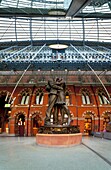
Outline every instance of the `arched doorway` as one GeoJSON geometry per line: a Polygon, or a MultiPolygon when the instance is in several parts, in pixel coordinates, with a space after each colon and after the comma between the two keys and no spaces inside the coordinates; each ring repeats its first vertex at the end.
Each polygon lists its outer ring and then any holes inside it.
{"type": "Polygon", "coordinates": [[[9,96],[7,96],[7,92],[1,92],[0,95],[0,133],[9,133],[9,112],[11,111],[10,104],[8,106],[7,101],[9,100],[9,96]]]}
{"type": "Polygon", "coordinates": [[[33,114],[32,113],[32,118],[31,122],[32,126],[32,136],[36,136],[36,134],[38,133],[38,129],[41,125],[42,127],[42,121],[43,123],[42,119],[42,115],[41,112],[37,112],[33,114]]]}
{"type": "Polygon", "coordinates": [[[24,136],[25,134],[25,117],[23,113],[21,113],[16,116],[15,125],[15,136],[24,136]]]}
{"type": "Polygon", "coordinates": [[[111,122],[111,112],[109,111],[105,111],[107,112],[103,113],[102,118],[103,116],[103,130],[106,130],[106,128],[109,122],[111,122]]]}
{"type": "Polygon", "coordinates": [[[92,133],[93,131],[94,133],[95,123],[95,116],[93,112],[89,111],[88,111],[84,113],[84,133],[88,134],[86,135],[91,135],[92,133]]]}

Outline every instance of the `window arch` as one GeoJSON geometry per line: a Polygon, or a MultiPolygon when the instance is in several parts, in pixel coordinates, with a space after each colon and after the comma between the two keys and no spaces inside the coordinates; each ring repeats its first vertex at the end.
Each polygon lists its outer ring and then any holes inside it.
{"type": "Polygon", "coordinates": [[[35,104],[40,105],[44,104],[43,103],[43,99],[44,95],[43,97],[43,92],[40,88],[36,93],[35,102],[35,104]]]}
{"type": "Polygon", "coordinates": [[[25,92],[22,94],[21,103],[19,104],[25,105],[23,104],[27,105],[29,102],[29,93],[25,92]]]}
{"type": "Polygon", "coordinates": [[[98,96],[100,104],[109,104],[109,102],[104,92],[100,91],[98,92],[98,96]]]}
{"type": "Polygon", "coordinates": [[[82,103],[85,104],[91,104],[91,102],[89,94],[86,90],[83,90],[82,93],[82,103]]]}
{"type": "Polygon", "coordinates": [[[24,89],[20,92],[20,94],[18,100],[19,100],[19,104],[24,105],[28,105],[29,103],[30,96],[31,92],[31,89],[27,88],[26,88],[24,89]]]}

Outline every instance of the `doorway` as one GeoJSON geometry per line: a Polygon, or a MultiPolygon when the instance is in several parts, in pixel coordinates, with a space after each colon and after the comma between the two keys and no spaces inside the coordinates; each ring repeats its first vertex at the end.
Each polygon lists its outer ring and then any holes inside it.
{"type": "Polygon", "coordinates": [[[11,110],[11,108],[9,107],[7,107],[6,94],[1,94],[0,97],[0,133],[9,133],[9,113],[11,110]]]}
{"type": "Polygon", "coordinates": [[[91,135],[92,129],[92,116],[91,112],[86,112],[86,114],[84,116],[84,133],[88,135],[91,135]]]}
{"type": "Polygon", "coordinates": [[[106,111],[103,115],[103,129],[105,132],[109,123],[110,121],[111,123],[111,112],[110,111],[106,111]]]}
{"type": "Polygon", "coordinates": [[[38,134],[38,129],[42,124],[42,120],[41,116],[39,112],[38,112],[32,115],[32,136],[36,136],[37,132],[38,134]]]}
{"type": "Polygon", "coordinates": [[[24,114],[20,113],[22,114],[17,115],[15,125],[15,135],[18,136],[24,136],[25,134],[25,118],[24,114]]]}

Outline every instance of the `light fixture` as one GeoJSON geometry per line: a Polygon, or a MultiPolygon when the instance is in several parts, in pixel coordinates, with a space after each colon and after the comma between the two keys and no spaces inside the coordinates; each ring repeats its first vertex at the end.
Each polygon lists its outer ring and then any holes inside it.
{"type": "Polygon", "coordinates": [[[78,71],[81,72],[81,69],[78,68],[78,71]]]}
{"type": "Polygon", "coordinates": [[[52,67],[51,71],[53,72],[54,70],[52,67]]]}
{"type": "Polygon", "coordinates": [[[11,106],[11,104],[7,103],[7,105],[6,103],[4,107],[6,108],[10,108],[11,106]]]}
{"type": "Polygon", "coordinates": [[[68,71],[66,67],[65,70],[66,73],[68,71]]]}
{"type": "Polygon", "coordinates": [[[64,9],[50,9],[48,13],[50,15],[52,15],[57,16],[55,15],[60,16],[65,16],[66,13],[64,9]]]}
{"type": "Polygon", "coordinates": [[[48,46],[50,47],[50,48],[59,50],[60,49],[64,49],[68,47],[67,45],[63,44],[52,44],[48,46]]]}

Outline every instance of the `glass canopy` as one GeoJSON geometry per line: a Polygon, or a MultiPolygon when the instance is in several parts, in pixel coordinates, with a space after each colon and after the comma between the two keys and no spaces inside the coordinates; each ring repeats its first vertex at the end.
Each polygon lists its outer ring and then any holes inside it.
{"type": "Polygon", "coordinates": [[[87,41],[106,42],[110,42],[111,38],[111,19],[99,19],[86,18],[88,19],[82,18],[67,19],[65,18],[38,18],[17,17],[9,18],[4,18],[0,17],[0,42],[9,42],[28,41],[47,40],[62,40],[81,41],[87,41]]]}
{"type": "Polygon", "coordinates": [[[93,16],[98,17],[104,18],[103,17],[107,18],[111,18],[111,1],[109,0],[93,0],[88,4],[90,5],[87,5],[80,13],[83,15],[81,16],[88,17],[93,17],[91,16],[95,17],[93,16]]]}
{"type": "MultiPolygon", "coordinates": [[[[63,9],[68,10],[68,9],[71,4],[71,3],[75,1],[76,4],[76,0],[0,0],[0,8],[7,10],[7,12],[16,12],[17,9],[21,9],[21,10],[22,12],[31,13],[30,8],[33,9],[38,9],[38,12],[42,15],[44,15],[47,10],[52,9],[63,9]],[[22,9],[27,8],[23,12],[22,9]],[[39,12],[39,9],[43,9],[42,11],[40,10],[39,12]],[[15,9],[15,10],[13,9],[14,7],[15,9]],[[10,9],[7,9],[8,8],[10,9]]],[[[80,12],[81,14],[88,13],[86,14],[94,13],[98,14],[99,13],[103,14],[106,13],[111,13],[111,1],[109,0],[88,0],[87,6],[84,8],[83,8],[82,12],[80,12]]],[[[1,12],[2,14],[2,11],[1,12]]]]}
{"type": "Polygon", "coordinates": [[[71,0],[1,0],[1,7],[5,8],[4,7],[8,8],[7,7],[22,8],[26,7],[31,8],[68,8],[70,4],[71,0]]]}
{"type": "Polygon", "coordinates": [[[91,83],[91,79],[95,83],[94,77],[96,77],[91,70],[90,66],[95,70],[98,75],[101,75],[102,79],[106,74],[105,80],[102,81],[105,83],[110,83],[111,77],[110,79],[111,71],[110,72],[111,64],[111,47],[110,43],[111,39],[111,0],[87,0],[87,4],[83,7],[82,5],[75,16],[67,16],[67,13],[71,8],[74,2],[86,2],[83,0],[82,1],[76,0],[0,0],[0,84],[5,82],[10,84],[16,83],[19,78],[22,74],[23,70],[30,70],[24,78],[23,83],[26,82],[26,83],[33,82],[40,79],[40,83],[42,82],[46,83],[46,81],[49,77],[49,75],[60,75],[67,79],[68,82],[87,83],[91,83]],[[60,52],[49,49],[48,43],[52,41],[59,43],[61,42],[69,46],[67,48],[60,52]],[[88,47],[88,43],[90,44],[88,47]],[[13,78],[9,77],[12,76],[13,78]]]}

